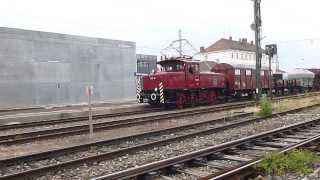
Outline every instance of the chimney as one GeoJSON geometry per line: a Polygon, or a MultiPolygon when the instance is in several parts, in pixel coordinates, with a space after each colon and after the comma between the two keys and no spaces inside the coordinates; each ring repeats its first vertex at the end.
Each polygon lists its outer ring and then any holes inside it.
{"type": "Polygon", "coordinates": [[[247,43],[247,38],[243,38],[242,41],[243,43],[247,43]]]}
{"type": "Polygon", "coordinates": [[[253,40],[249,43],[252,45],[254,45],[253,40]]]}
{"type": "Polygon", "coordinates": [[[206,52],[205,51],[205,49],[202,45],[200,48],[200,53],[206,52]]]}
{"type": "Polygon", "coordinates": [[[229,36],[229,40],[232,41],[232,36],[229,36]]]}
{"type": "Polygon", "coordinates": [[[242,40],[243,39],[239,38],[239,42],[242,42],[242,40]]]}

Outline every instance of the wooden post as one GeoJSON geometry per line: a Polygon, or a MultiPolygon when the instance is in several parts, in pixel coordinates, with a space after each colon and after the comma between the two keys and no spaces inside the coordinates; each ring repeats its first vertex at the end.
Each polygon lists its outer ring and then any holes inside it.
{"type": "Polygon", "coordinates": [[[93,86],[87,86],[86,91],[86,93],[88,97],[88,108],[89,124],[89,133],[90,139],[93,135],[93,124],[92,120],[93,122],[92,117],[92,104],[91,100],[92,102],[93,86]]]}

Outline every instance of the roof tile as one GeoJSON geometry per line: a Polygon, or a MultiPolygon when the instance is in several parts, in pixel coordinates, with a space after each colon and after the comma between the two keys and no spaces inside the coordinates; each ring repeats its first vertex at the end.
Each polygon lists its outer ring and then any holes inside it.
{"type": "Polygon", "coordinates": [[[256,48],[256,47],[252,42],[252,44],[247,42],[245,38],[244,42],[243,40],[239,41],[234,41],[230,39],[225,39],[223,38],[221,39],[204,50],[206,52],[211,52],[225,50],[229,49],[236,50],[241,50],[246,51],[255,52],[256,48]]]}

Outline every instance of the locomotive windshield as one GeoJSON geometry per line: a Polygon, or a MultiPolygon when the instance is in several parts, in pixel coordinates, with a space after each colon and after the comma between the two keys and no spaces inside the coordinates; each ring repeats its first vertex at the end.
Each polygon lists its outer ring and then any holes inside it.
{"type": "Polygon", "coordinates": [[[165,63],[167,64],[163,64],[162,67],[162,71],[169,72],[176,72],[183,71],[184,69],[184,64],[182,63],[165,63]]]}

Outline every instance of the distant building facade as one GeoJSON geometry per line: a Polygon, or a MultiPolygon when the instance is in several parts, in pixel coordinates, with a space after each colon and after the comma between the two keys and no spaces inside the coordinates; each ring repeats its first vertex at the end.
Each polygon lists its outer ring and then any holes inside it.
{"type": "Polygon", "coordinates": [[[137,73],[141,73],[148,74],[154,70],[158,69],[157,68],[157,56],[153,55],[138,54],[136,55],[137,61],[137,73]]]}
{"type": "MultiPolygon", "coordinates": [[[[248,42],[246,38],[242,39],[238,41],[233,40],[230,36],[229,39],[221,39],[210,46],[206,48],[202,47],[200,49],[200,53],[196,54],[194,58],[203,61],[212,61],[218,63],[226,63],[236,65],[243,65],[255,67],[256,61],[255,50],[256,52],[256,47],[253,42],[254,41],[248,42]]],[[[264,52],[262,55],[262,59],[261,63],[262,67],[267,68],[269,65],[268,61],[268,57],[264,52]]]]}
{"type": "Polygon", "coordinates": [[[134,42],[105,39],[70,35],[26,30],[0,27],[0,107],[42,106],[64,104],[75,104],[88,102],[85,92],[86,86],[93,86],[93,102],[104,101],[119,101],[133,99],[135,98],[135,82],[134,73],[136,70],[136,46],[134,42]]]}

